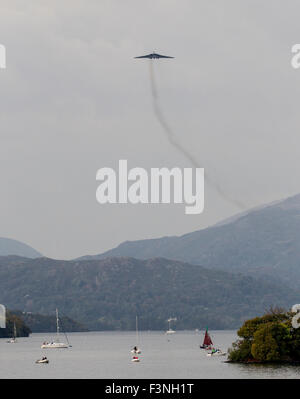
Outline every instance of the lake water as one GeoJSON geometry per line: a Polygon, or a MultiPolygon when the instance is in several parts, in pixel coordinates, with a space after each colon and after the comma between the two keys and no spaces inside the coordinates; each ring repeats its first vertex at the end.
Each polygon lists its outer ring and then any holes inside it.
{"type": "MultiPolygon", "coordinates": [[[[162,332],[141,332],[139,337],[141,350],[140,363],[132,363],[130,349],[136,344],[135,332],[106,332],[72,333],[68,334],[69,340],[72,347],[67,349],[49,349],[43,350],[39,347],[43,341],[53,338],[48,334],[33,334],[28,338],[18,338],[17,344],[8,344],[6,339],[0,339],[0,378],[50,378],[54,379],[65,378],[77,379],[82,378],[106,378],[120,379],[149,378],[153,379],[162,378],[188,379],[217,378],[225,379],[230,378],[238,379],[261,378],[300,378],[300,366],[273,366],[228,364],[224,362],[227,357],[206,357],[206,351],[199,349],[199,344],[203,339],[203,334],[190,331],[179,331],[168,337],[162,332]],[[44,355],[48,356],[50,364],[35,364],[35,361],[44,355]]],[[[234,331],[213,331],[211,335],[216,345],[225,351],[237,337],[234,331]]]]}

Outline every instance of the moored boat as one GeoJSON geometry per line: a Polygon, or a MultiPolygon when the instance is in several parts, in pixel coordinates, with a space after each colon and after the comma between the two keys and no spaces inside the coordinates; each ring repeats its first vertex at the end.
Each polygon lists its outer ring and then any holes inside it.
{"type": "Polygon", "coordinates": [[[138,324],[138,316],[136,316],[136,344],[131,351],[132,354],[141,354],[141,349],[139,347],[139,341],[138,324]]]}
{"type": "Polygon", "coordinates": [[[69,348],[70,345],[62,342],[60,342],[60,331],[59,324],[58,311],[56,308],[56,326],[57,328],[56,341],[46,342],[45,340],[41,346],[42,349],[47,349],[51,348],[56,349],[65,348],[69,348]]]}
{"type": "Polygon", "coordinates": [[[207,356],[210,357],[221,356],[225,356],[226,354],[227,353],[223,352],[219,349],[214,349],[209,353],[207,353],[207,356]]]}
{"type": "Polygon", "coordinates": [[[211,338],[208,332],[208,328],[206,328],[205,334],[204,338],[203,343],[204,344],[200,345],[200,349],[202,349],[211,350],[213,346],[213,343],[211,338]]]}
{"type": "Polygon", "coordinates": [[[167,334],[174,334],[175,332],[176,331],[172,329],[171,326],[171,321],[177,321],[177,318],[171,318],[171,317],[167,320],[168,322],[168,330],[164,333],[167,334]]]}
{"type": "Polygon", "coordinates": [[[53,342],[47,343],[49,342],[44,342],[41,346],[42,349],[53,348],[68,348],[69,346],[67,344],[59,342],[53,342]]]}
{"type": "Polygon", "coordinates": [[[49,363],[49,359],[48,361],[47,357],[43,357],[42,359],[35,360],[37,361],[34,363],[39,364],[47,364],[49,363]]]}
{"type": "Polygon", "coordinates": [[[16,325],[14,321],[13,337],[9,340],[8,339],[7,343],[17,343],[17,338],[16,340],[17,334],[16,325]]]}

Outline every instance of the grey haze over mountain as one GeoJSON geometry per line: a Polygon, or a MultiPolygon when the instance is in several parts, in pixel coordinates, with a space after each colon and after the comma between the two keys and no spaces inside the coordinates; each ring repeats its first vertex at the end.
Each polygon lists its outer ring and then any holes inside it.
{"type": "Polygon", "coordinates": [[[4,256],[13,255],[22,256],[28,258],[37,258],[42,256],[42,254],[37,251],[33,248],[26,244],[19,241],[7,238],[1,238],[0,236],[0,256],[4,256]]]}
{"type": "Polygon", "coordinates": [[[214,226],[177,237],[164,237],[156,239],[132,241],[128,241],[111,250],[90,258],[100,258],[114,256],[132,256],[143,259],[155,256],[162,256],[167,258],[201,265],[207,268],[212,268],[235,272],[241,272],[257,276],[268,276],[274,278],[279,278],[289,285],[298,288],[300,281],[300,193],[298,195],[240,214],[214,226]]]}

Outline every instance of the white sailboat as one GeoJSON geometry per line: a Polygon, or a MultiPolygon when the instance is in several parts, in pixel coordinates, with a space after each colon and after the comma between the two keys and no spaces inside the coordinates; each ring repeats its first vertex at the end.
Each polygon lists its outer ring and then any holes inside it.
{"type": "Polygon", "coordinates": [[[131,351],[132,354],[134,355],[132,359],[132,362],[140,362],[140,360],[138,356],[135,355],[140,354],[141,354],[141,351],[139,347],[139,341],[138,324],[138,316],[136,316],[136,344],[132,350],[131,351]]]}
{"type": "Polygon", "coordinates": [[[8,341],[6,342],[9,343],[16,343],[17,341],[16,336],[17,338],[17,334],[16,325],[14,321],[13,337],[8,341]]]}
{"type": "Polygon", "coordinates": [[[171,318],[171,317],[167,320],[168,322],[168,331],[167,329],[166,334],[174,334],[175,332],[176,331],[172,329],[171,326],[171,321],[177,321],[177,318],[171,318]]]}
{"type": "Polygon", "coordinates": [[[58,311],[56,308],[56,325],[57,329],[56,340],[51,342],[44,342],[41,346],[42,349],[55,348],[68,348],[69,346],[69,345],[62,342],[60,342],[59,335],[60,337],[59,324],[58,311]]]}

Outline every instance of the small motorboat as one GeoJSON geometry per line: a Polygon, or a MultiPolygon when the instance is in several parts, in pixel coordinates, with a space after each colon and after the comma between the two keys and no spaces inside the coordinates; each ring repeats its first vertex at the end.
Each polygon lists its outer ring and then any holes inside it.
{"type": "Polygon", "coordinates": [[[210,357],[221,356],[225,356],[226,354],[226,352],[223,352],[219,349],[214,349],[209,353],[207,353],[207,356],[210,357]]]}
{"type": "Polygon", "coordinates": [[[132,361],[133,362],[140,362],[140,360],[137,356],[133,356],[132,361]]]}
{"type": "Polygon", "coordinates": [[[34,363],[39,364],[48,364],[49,362],[49,360],[45,357],[44,357],[41,359],[36,360],[36,362],[34,363]]]}

